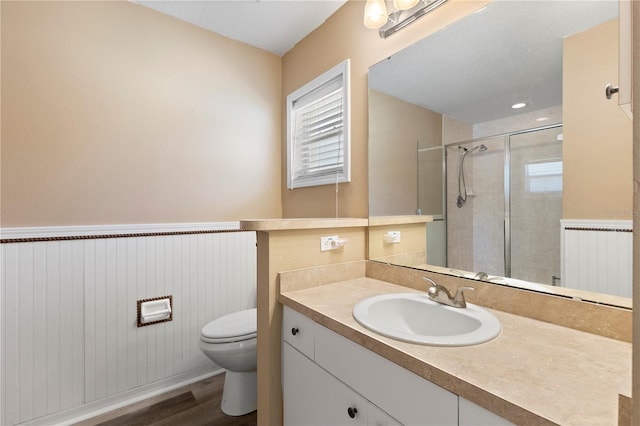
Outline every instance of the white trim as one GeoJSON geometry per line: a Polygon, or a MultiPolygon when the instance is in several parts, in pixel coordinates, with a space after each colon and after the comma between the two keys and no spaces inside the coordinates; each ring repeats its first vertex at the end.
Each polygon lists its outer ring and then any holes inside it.
{"type": "Polygon", "coordinates": [[[560,221],[562,230],[568,227],[600,228],[611,229],[632,229],[632,220],[611,220],[577,219],[561,219],[560,221]]]}
{"type": "Polygon", "coordinates": [[[15,426],[25,426],[46,425],[65,426],[74,424],[109,412],[123,407],[170,391],[205,379],[210,377],[224,373],[225,369],[218,369],[211,372],[211,367],[206,367],[158,381],[148,385],[143,386],[100,400],[96,401],[58,413],[21,423],[15,426]]]}
{"type": "Polygon", "coordinates": [[[350,59],[348,58],[343,61],[291,93],[286,97],[286,130],[287,152],[287,189],[317,186],[336,183],[351,183],[351,127],[350,123],[351,119],[350,108],[351,104],[350,99],[351,94],[350,83],[350,59]],[[342,82],[344,94],[343,101],[343,106],[344,110],[343,121],[344,149],[343,152],[343,173],[335,178],[331,177],[331,180],[326,178],[318,178],[304,182],[297,182],[293,184],[294,177],[292,175],[292,145],[293,123],[292,119],[293,107],[295,101],[331,80],[342,74],[342,82]]]}
{"type": "Polygon", "coordinates": [[[109,235],[178,232],[240,230],[240,224],[238,220],[232,222],[179,223],[149,224],[130,224],[108,225],[68,226],[34,227],[24,227],[0,228],[0,238],[5,239],[42,238],[91,236],[109,235]]]}

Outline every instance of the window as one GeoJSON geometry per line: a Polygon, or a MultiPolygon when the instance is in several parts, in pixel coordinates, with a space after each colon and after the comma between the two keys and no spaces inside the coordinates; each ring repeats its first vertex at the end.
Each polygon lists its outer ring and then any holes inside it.
{"type": "Polygon", "coordinates": [[[562,161],[544,161],[542,162],[530,163],[526,165],[526,170],[527,188],[528,192],[535,193],[562,192],[562,173],[563,169],[562,165],[562,161]]]}
{"type": "Polygon", "coordinates": [[[288,185],[289,189],[350,181],[350,142],[349,119],[349,61],[348,59],[287,96],[287,137],[288,185]]]}

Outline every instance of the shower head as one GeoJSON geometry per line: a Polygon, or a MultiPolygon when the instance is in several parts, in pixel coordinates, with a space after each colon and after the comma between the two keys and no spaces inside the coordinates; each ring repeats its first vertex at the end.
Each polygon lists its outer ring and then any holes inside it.
{"type": "Polygon", "coordinates": [[[487,147],[483,144],[481,144],[481,145],[473,147],[469,152],[473,152],[477,150],[478,150],[482,152],[487,150],[487,147]]]}
{"type": "Polygon", "coordinates": [[[469,149],[464,147],[460,145],[458,148],[464,150],[464,154],[472,153],[473,152],[477,150],[482,151],[480,152],[485,151],[488,149],[484,144],[482,144],[469,149]]]}

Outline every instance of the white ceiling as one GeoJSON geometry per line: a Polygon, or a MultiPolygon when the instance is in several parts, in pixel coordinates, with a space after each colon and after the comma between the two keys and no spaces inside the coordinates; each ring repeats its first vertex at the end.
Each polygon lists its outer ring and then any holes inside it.
{"type": "Polygon", "coordinates": [[[562,46],[564,37],[617,17],[617,1],[504,1],[493,2],[484,9],[457,22],[371,67],[369,71],[369,86],[374,89],[469,123],[479,123],[562,104],[562,46]],[[511,105],[517,102],[527,102],[528,106],[521,110],[512,110],[511,105]]]}
{"type": "Polygon", "coordinates": [[[136,3],[233,39],[282,56],[306,36],[318,27],[348,0],[202,0],[198,1],[184,0],[131,0],[136,3]]]}
{"type": "MultiPolygon", "coordinates": [[[[562,38],[617,16],[617,0],[532,1],[504,0],[492,2],[488,7],[449,26],[371,68],[369,74],[370,87],[412,103],[440,112],[469,123],[477,123],[562,104],[562,38]],[[509,106],[520,101],[528,102],[527,110],[513,111],[509,106]]],[[[225,36],[282,56],[339,9],[348,0],[130,0],[136,3],[225,36]]]]}

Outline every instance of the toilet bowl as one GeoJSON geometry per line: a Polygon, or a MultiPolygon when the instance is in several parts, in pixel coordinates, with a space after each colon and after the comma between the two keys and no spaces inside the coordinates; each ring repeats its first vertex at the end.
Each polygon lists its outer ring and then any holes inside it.
{"type": "Polygon", "coordinates": [[[257,340],[257,309],[253,308],[226,315],[208,323],[201,329],[200,348],[204,354],[219,366],[227,370],[224,383],[221,409],[226,415],[237,416],[247,414],[257,409],[257,388],[256,384],[257,356],[256,346],[257,340]]]}

